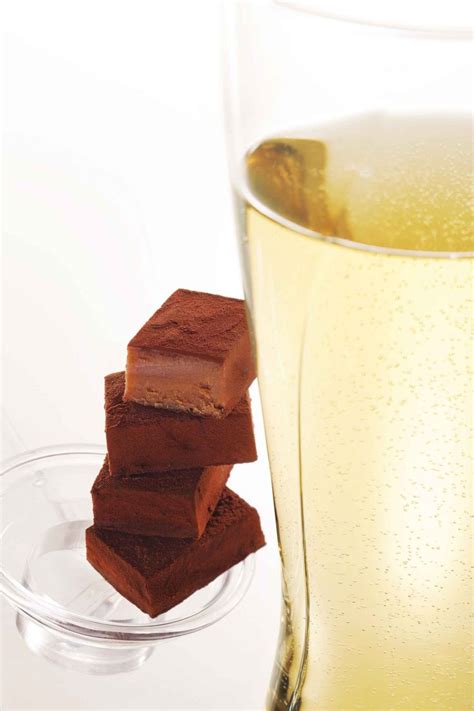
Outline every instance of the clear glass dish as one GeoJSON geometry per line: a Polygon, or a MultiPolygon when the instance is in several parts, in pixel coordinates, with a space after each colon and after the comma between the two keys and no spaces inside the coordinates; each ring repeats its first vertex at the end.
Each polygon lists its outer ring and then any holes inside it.
{"type": "Polygon", "coordinates": [[[27,452],[4,463],[0,483],[2,511],[0,589],[17,613],[17,627],[30,648],[56,663],[90,673],[113,673],[130,670],[139,666],[149,657],[158,642],[199,631],[215,623],[229,613],[245,595],[253,576],[255,564],[254,556],[250,556],[167,613],[152,619],[122,597],[86,562],[84,532],[91,523],[92,505],[89,491],[102,463],[105,451],[102,446],[81,444],[50,447],[27,452]]]}

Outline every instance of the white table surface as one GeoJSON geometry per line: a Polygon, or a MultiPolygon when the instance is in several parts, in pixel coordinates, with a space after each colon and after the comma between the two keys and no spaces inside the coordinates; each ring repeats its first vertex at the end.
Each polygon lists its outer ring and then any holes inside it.
{"type": "MultiPolygon", "coordinates": [[[[175,288],[184,287],[237,296],[242,295],[226,166],[220,90],[218,0],[162,2],[158,0],[83,0],[79,3],[59,0],[6,0],[3,27],[6,43],[4,137],[4,192],[3,457],[32,448],[67,442],[103,442],[102,377],[124,367],[126,343],[139,326],[175,288]]],[[[259,462],[235,468],[230,485],[259,509],[269,546],[258,554],[256,576],[244,601],[225,620],[198,634],[160,645],[141,670],[103,678],[67,671],[30,652],[16,631],[14,611],[2,603],[1,709],[185,709],[195,711],[263,709],[279,624],[279,569],[270,482],[257,394],[254,395],[259,462]]]]}

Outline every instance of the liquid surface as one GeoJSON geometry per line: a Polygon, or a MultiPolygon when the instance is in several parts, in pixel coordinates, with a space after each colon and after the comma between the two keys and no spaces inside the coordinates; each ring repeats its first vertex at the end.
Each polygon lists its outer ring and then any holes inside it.
{"type": "Polygon", "coordinates": [[[426,711],[471,709],[472,699],[472,526],[472,365],[473,263],[464,253],[472,248],[471,175],[471,135],[464,117],[378,118],[370,115],[297,136],[267,140],[247,156],[247,187],[252,196],[240,199],[241,239],[253,322],[287,596],[287,626],[283,629],[270,707],[283,710],[300,697],[302,710],[426,711]],[[377,250],[342,246],[310,234],[308,230],[382,248],[377,250]],[[457,253],[454,257],[388,253],[386,248],[457,253]]]}
{"type": "Polygon", "coordinates": [[[474,251],[473,212],[473,129],[471,117],[462,115],[403,116],[372,114],[345,120],[319,129],[295,132],[284,138],[273,138],[260,144],[247,158],[248,185],[254,197],[280,216],[312,231],[380,247],[432,251],[474,251]]]}

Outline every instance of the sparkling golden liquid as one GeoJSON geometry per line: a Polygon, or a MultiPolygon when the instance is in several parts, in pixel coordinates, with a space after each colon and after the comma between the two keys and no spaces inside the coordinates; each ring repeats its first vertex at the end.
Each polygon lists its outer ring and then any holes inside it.
{"type": "Polygon", "coordinates": [[[471,123],[463,116],[390,117],[374,114],[264,142],[246,156],[246,199],[239,197],[242,250],[256,340],[259,372],[285,582],[286,612],[269,705],[270,709],[412,711],[472,709],[472,534],[470,516],[472,501],[472,380],[473,244],[471,123]],[[348,240],[344,245],[320,238],[321,234],[348,240]]]}

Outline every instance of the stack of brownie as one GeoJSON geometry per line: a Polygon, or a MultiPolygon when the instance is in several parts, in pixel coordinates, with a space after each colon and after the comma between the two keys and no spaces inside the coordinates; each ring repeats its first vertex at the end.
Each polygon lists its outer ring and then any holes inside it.
{"type": "Polygon", "coordinates": [[[105,377],[106,434],[108,454],[92,489],[94,524],[86,532],[87,557],[89,561],[122,595],[153,617],[166,611],[265,544],[258,513],[226,486],[233,464],[254,461],[256,456],[248,388],[255,375],[244,305],[241,300],[178,289],[129,342],[126,372],[114,373],[105,377]]]}

